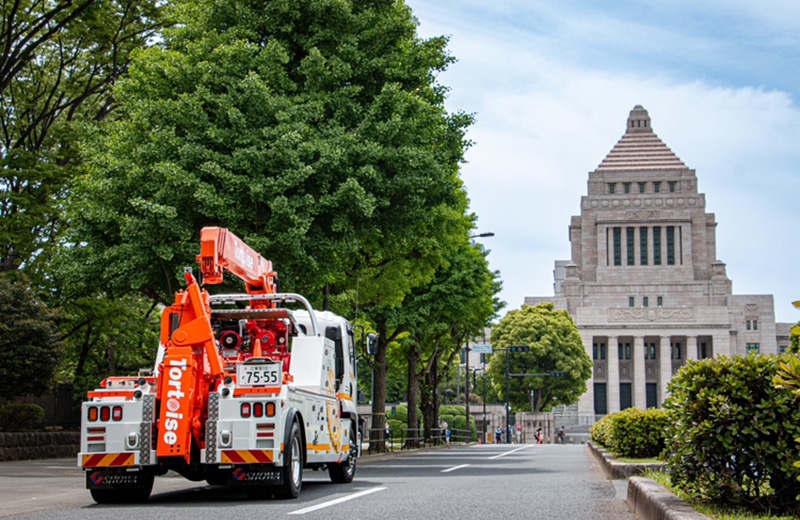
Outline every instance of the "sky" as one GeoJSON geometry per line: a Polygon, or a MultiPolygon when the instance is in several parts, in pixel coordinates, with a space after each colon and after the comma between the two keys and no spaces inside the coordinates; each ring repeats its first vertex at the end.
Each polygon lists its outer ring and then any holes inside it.
{"type": "Polygon", "coordinates": [[[800,2],[789,0],[673,0],[596,2],[575,0],[406,0],[419,22],[420,37],[449,36],[448,51],[458,60],[437,78],[450,89],[446,109],[474,114],[476,119],[467,136],[473,142],[460,173],[479,223],[476,232],[494,232],[495,237],[479,239],[490,252],[490,267],[501,272],[506,311],[521,307],[525,296],[553,296],[553,261],[571,258],[568,228],[571,216],[580,214],[580,198],[587,193],[588,174],[595,169],[624,133],[628,116],[634,105],[641,105],[649,112],[654,132],[698,177],[698,190],[706,195],[706,211],[717,215],[717,258],[726,263],[734,294],[774,294],[776,321],[798,322],[800,314],[790,303],[800,299],[796,273],[800,259],[800,98],[800,2]]]}

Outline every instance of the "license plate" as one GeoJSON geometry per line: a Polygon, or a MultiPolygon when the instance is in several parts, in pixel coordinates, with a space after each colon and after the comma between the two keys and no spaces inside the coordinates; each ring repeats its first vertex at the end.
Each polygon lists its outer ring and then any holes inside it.
{"type": "Polygon", "coordinates": [[[280,363],[271,363],[267,364],[241,364],[237,365],[237,386],[253,386],[276,387],[281,386],[282,383],[281,378],[282,372],[280,363]]]}

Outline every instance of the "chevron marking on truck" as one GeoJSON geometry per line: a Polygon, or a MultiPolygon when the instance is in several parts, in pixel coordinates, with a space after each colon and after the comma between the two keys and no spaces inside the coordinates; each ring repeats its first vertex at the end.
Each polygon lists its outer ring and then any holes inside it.
{"type": "Polygon", "coordinates": [[[87,468],[106,467],[134,466],[134,453],[99,453],[97,454],[84,454],[82,458],[82,466],[87,468]]]}
{"type": "Polygon", "coordinates": [[[228,464],[232,463],[236,464],[247,463],[269,463],[273,462],[272,458],[272,454],[270,450],[223,450],[221,454],[221,462],[224,464],[228,464]]]}

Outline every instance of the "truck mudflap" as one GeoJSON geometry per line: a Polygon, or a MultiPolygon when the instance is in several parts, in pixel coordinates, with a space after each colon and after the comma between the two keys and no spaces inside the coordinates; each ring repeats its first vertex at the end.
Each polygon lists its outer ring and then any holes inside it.
{"type": "Polygon", "coordinates": [[[280,468],[273,465],[261,464],[251,464],[244,466],[237,466],[231,471],[229,481],[229,486],[247,486],[276,485],[283,484],[283,473],[280,468]]]}
{"type": "Polygon", "coordinates": [[[152,482],[152,474],[145,471],[130,471],[124,468],[107,467],[86,471],[86,485],[87,489],[128,489],[138,487],[144,487],[152,482]]]}
{"type": "Polygon", "coordinates": [[[128,467],[135,465],[135,452],[122,452],[120,453],[104,453],[82,454],[81,459],[81,466],[85,468],[128,467]]]}

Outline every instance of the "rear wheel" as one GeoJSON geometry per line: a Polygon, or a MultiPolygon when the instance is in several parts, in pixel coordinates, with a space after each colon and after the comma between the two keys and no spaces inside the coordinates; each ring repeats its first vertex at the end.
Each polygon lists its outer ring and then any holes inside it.
{"type": "Polygon", "coordinates": [[[134,487],[123,487],[107,489],[90,489],[91,495],[94,501],[100,504],[139,503],[147,501],[152,491],[154,480],[154,474],[148,472],[143,477],[143,481],[142,485],[134,487]]]}
{"type": "Polygon", "coordinates": [[[356,461],[358,452],[357,447],[357,434],[351,424],[350,433],[350,437],[348,455],[346,459],[342,463],[332,464],[329,465],[329,475],[332,482],[337,483],[349,483],[353,480],[356,470],[356,461]]]}
{"type": "Polygon", "coordinates": [[[287,499],[298,497],[302,486],[302,468],[303,462],[302,458],[301,437],[297,422],[293,422],[285,449],[283,466],[281,470],[284,482],[274,489],[275,497],[287,499]]]}

